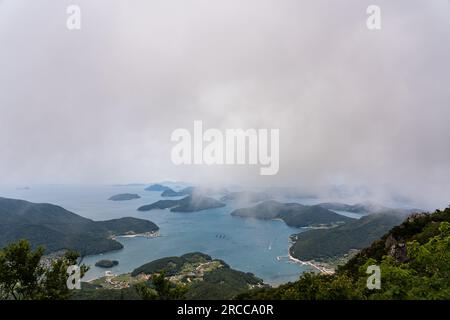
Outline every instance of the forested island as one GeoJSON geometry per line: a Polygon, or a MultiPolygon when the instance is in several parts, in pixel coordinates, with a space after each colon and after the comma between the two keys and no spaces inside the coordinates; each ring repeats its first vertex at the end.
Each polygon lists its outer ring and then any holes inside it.
{"type": "Polygon", "coordinates": [[[168,189],[163,191],[161,195],[163,197],[174,197],[183,196],[191,194],[191,190],[189,188],[187,189],[183,189],[180,191],[174,191],[173,189],[169,188],[168,189]]]}
{"type": "Polygon", "coordinates": [[[82,217],[59,206],[43,203],[32,203],[28,201],[4,198],[0,198],[0,248],[20,239],[27,239],[33,247],[44,245],[47,253],[66,249],[75,250],[82,255],[98,254],[113,250],[117,250],[123,247],[118,241],[112,239],[114,235],[137,234],[158,231],[159,227],[151,221],[129,217],[103,221],[95,221],[82,217]]]}
{"type": "Polygon", "coordinates": [[[169,209],[173,212],[193,212],[210,209],[223,207],[225,204],[218,201],[213,198],[201,196],[188,196],[178,200],[160,200],[156,202],[149,205],[145,205],[138,208],[139,211],[148,211],[156,209],[169,209]]]}
{"type": "Polygon", "coordinates": [[[111,268],[118,265],[119,263],[120,262],[116,260],[112,260],[104,259],[105,260],[100,260],[95,263],[96,268],[97,267],[104,268],[111,268]]]}
{"type": "Polygon", "coordinates": [[[118,194],[110,197],[108,200],[115,201],[125,201],[137,199],[142,198],[137,194],[124,193],[122,194],[118,194]]]}
{"type": "Polygon", "coordinates": [[[164,185],[158,184],[153,184],[145,188],[146,191],[149,191],[162,192],[166,190],[170,189],[170,188],[164,185]]]}
{"type": "Polygon", "coordinates": [[[289,226],[294,227],[327,227],[334,226],[338,224],[342,224],[353,220],[353,219],[336,213],[330,210],[317,206],[308,206],[295,203],[281,203],[273,200],[269,200],[261,203],[249,208],[243,208],[235,210],[231,213],[232,216],[236,216],[248,218],[253,218],[266,220],[281,219],[289,226]]]}

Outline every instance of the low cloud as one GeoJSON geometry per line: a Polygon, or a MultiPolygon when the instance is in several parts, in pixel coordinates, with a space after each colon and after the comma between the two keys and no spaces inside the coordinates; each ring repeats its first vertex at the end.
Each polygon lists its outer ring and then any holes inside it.
{"type": "Polygon", "coordinates": [[[366,8],[373,2],[356,0],[342,2],[285,0],[210,1],[204,0],[135,1],[131,2],[105,0],[87,1],[16,0],[0,2],[0,174],[3,183],[25,184],[40,183],[123,183],[136,181],[179,180],[216,184],[243,184],[271,186],[294,186],[316,192],[333,185],[368,188],[368,196],[375,198],[396,195],[413,199],[415,203],[425,206],[443,206],[447,205],[450,188],[450,125],[450,60],[450,6],[447,1],[377,1],[382,13],[382,30],[372,32],[366,28],[366,8]],[[261,177],[256,166],[174,166],[170,160],[171,132],[178,128],[192,129],[194,120],[201,120],[208,128],[271,128],[280,129],[280,170],[276,176],[261,177]],[[81,31],[66,30],[66,6],[77,3],[82,11],[81,31]]]}

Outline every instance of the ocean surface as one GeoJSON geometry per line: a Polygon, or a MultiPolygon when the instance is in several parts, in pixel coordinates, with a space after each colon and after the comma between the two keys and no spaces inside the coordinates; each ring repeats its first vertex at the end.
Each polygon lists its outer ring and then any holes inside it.
{"type": "MultiPolygon", "coordinates": [[[[47,185],[43,186],[34,186],[28,189],[7,187],[0,187],[0,196],[25,200],[33,202],[57,204],[79,215],[95,220],[105,220],[124,217],[136,217],[152,221],[160,227],[160,236],[155,238],[135,237],[120,237],[116,239],[124,245],[123,249],[98,255],[85,257],[83,262],[91,268],[83,280],[90,280],[104,275],[106,270],[119,274],[130,272],[141,265],[156,259],[169,256],[177,256],[190,252],[199,251],[223,260],[235,269],[253,273],[268,283],[274,285],[296,280],[302,272],[309,271],[310,267],[294,263],[288,259],[289,235],[301,232],[305,229],[290,228],[281,221],[266,221],[236,217],[229,215],[234,209],[255,204],[234,204],[228,201],[226,207],[191,213],[177,213],[166,210],[155,210],[147,212],[138,212],[137,208],[145,204],[149,204],[161,199],[160,192],[144,191],[145,186],[138,185],[118,186],[80,186],[47,185]],[[128,201],[107,201],[110,196],[120,193],[138,193],[142,198],[128,201]],[[110,269],[104,269],[93,266],[100,259],[118,260],[120,264],[110,269]]],[[[309,204],[321,202],[317,199],[294,199],[277,199],[282,201],[309,204]]]]}

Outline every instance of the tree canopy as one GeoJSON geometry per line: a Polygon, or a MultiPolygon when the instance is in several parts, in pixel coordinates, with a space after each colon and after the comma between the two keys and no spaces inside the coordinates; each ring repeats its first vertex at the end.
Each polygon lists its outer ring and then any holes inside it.
{"type": "MultiPolygon", "coordinates": [[[[53,259],[48,266],[43,264],[42,259],[44,252],[44,247],[39,247],[35,250],[32,249],[30,243],[26,240],[21,240],[8,246],[0,250],[0,299],[29,300],[55,300],[66,299],[70,297],[71,291],[67,286],[67,282],[68,276],[67,271],[69,266],[76,265],[79,257],[78,253],[71,251],[66,252],[61,258],[53,259]]],[[[81,277],[86,273],[88,269],[85,265],[80,265],[81,277]]]]}

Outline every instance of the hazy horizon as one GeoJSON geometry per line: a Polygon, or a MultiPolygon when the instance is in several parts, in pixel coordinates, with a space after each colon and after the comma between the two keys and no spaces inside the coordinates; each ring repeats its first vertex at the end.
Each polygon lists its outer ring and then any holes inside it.
{"type": "Polygon", "coordinates": [[[446,1],[348,1],[341,3],[327,1],[261,0],[211,2],[205,0],[135,1],[131,2],[98,0],[55,1],[49,0],[0,0],[0,178],[3,185],[147,183],[170,180],[206,185],[279,186],[295,187],[305,192],[319,193],[325,189],[340,186],[361,197],[378,202],[395,197],[405,197],[426,208],[447,206],[450,201],[450,125],[450,4],[446,1]],[[171,161],[171,133],[178,128],[192,129],[194,120],[202,120],[206,128],[229,129],[280,129],[280,167],[276,176],[259,176],[259,166],[175,166],[171,161]],[[366,7],[372,4],[381,6],[382,30],[372,31],[366,28],[366,7]],[[71,3],[81,7],[81,30],[70,31],[66,28],[67,8],[71,3]]]}

